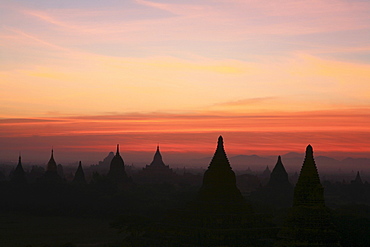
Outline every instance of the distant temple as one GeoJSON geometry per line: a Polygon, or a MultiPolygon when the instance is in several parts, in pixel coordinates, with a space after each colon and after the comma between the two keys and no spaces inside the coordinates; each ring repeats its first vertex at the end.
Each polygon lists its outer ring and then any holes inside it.
{"type": "Polygon", "coordinates": [[[137,179],[142,183],[151,183],[155,184],[164,183],[175,183],[176,181],[176,174],[169,167],[169,166],[164,164],[159,148],[159,144],[154,155],[153,160],[150,164],[143,168],[143,170],[137,174],[137,179]]]}
{"type": "Polygon", "coordinates": [[[27,182],[27,181],[24,170],[22,164],[21,160],[21,156],[19,154],[19,160],[15,170],[14,171],[11,178],[11,181],[16,184],[26,184],[27,182]]]}
{"type": "Polygon", "coordinates": [[[49,160],[47,165],[46,172],[57,172],[57,165],[54,159],[53,152],[53,148],[51,151],[51,156],[49,160]]]}
{"type": "Polygon", "coordinates": [[[293,202],[293,187],[289,181],[288,174],[285,169],[280,156],[278,156],[277,162],[270,175],[267,185],[256,191],[253,196],[254,199],[275,208],[284,208],[291,207],[293,202]]]}
{"type": "Polygon", "coordinates": [[[362,185],[363,185],[363,182],[361,177],[359,171],[357,171],[357,174],[354,181],[353,179],[351,182],[351,184],[362,185]]]}
{"type": "Polygon", "coordinates": [[[125,170],[125,167],[124,162],[119,152],[119,144],[117,144],[117,148],[116,153],[112,160],[111,161],[110,165],[110,169],[108,173],[108,178],[115,183],[120,187],[126,185],[129,181],[129,179],[125,170]]]}
{"type": "Polygon", "coordinates": [[[293,188],[290,182],[289,181],[288,174],[286,171],[281,159],[281,156],[278,156],[278,158],[277,162],[270,175],[270,178],[268,182],[268,186],[270,187],[289,188],[293,188]]]}
{"type": "Polygon", "coordinates": [[[331,219],[331,215],[329,209],[325,206],[324,197],[324,190],[320,182],[320,179],[314,159],[312,146],[308,145],[306,149],[306,154],[297,183],[294,190],[294,195],[293,206],[288,215],[285,224],[278,235],[282,240],[279,246],[304,246],[309,247],[313,246],[328,247],[335,247],[339,246],[339,238],[331,219]]]}
{"type": "Polygon", "coordinates": [[[76,184],[82,185],[86,184],[85,174],[84,173],[81,163],[81,161],[79,161],[79,165],[76,171],[74,178],[72,182],[76,184]]]}
{"type": "Polygon", "coordinates": [[[53,148],[51,151],[51,156],[47,164],[45,173],[41,179],[43,182],[52,183],[58,183],[63,181],[61,177],[59,176],[57,166],[55,160],[54,161],[53,148]]]}

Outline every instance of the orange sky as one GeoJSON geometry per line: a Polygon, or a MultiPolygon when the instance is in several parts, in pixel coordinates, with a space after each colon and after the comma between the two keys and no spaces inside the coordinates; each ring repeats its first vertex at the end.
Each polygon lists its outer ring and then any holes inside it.
{"type": "Polygon", "coordinates": [[[0,30],[0,160],[16,160],[19,152],[29,155],[29,160],[45,160],[52,145],[61,151],[64,161],[79,159],[77,151],[86,152],[84,158],[94,161],[107,152],[119,142],[127,152],[142,151],[152,152],[158,142],[169,152],[194,152],[211,155],[218,135],[224,135],[229,154],[278,154],[291,151],[301,152],[308,143],[313,144],[316,152],[366,157],[370,157],[369,119],[370,103],[370,3],[366,1],[329,0],[301,1],[283,0],[278,2],[226,0],[184,1],[154,0],[102,1],[90,0],[54,2],[20,0],[0,2],[1,23],[0,30]]]}
{"type": "Polygon", "coordinates": [[[78,153],[89,162],[96,162],[101,159],[110,151],[114,151],[117,143],[121,144],[121,153],[129,157],[130,161],[144,162],[150,158],[158,143],[165,155],[171,153],[195,153],[194,158],[212,156],[218,135],[224,135],[226,149],[229,156],[241,154],[280,155],[290,152],[302,153],[307,144],[313,145],[317,154],[344,158],[345,156],[366,157],[370,154],[370,125],[370,114],[365,110],[359,110],[326,111],[257,115],[218,115],[214,114],[202,115],[154,114],[138,114],[72,117],[6,119],[0,120],[2,156],[10,159],[20,151],[27,154],[29,159],[35,161],[47,160],[51,146],[60,154],[59,160],[64,161],[74,161],[78,153]],[[148,156],[134,156],[135,152],[147,152],[148,156]],[[95,154],[90,156],[85,154],[90,152],[95,154]]]}

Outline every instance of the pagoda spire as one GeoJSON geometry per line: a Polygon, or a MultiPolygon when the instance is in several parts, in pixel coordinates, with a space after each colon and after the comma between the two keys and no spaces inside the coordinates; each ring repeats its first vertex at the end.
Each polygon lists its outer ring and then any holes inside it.
{"type": "Polygon", "coordinates": [[[245,206],[243,198],[239,190],[236,185],[236,177],[231,167],[224,148],[223,137],[219,136],[215,153],[212,159],[208,168],[205,172],[203,178],[203,182],[198,194],[197,200],[205,204],[204,208],[206,211],[211,210],[222,210],[219,212],[225,212],[232,209],[230,208],[236,207],[235,210],[240,210],[239,206],[243,208],[245,206]]]}
{"type": "Polygon", "coordinates": [[[227,170],[231,170],[231,167],[225,151],[224,146],[223,137],[220,135],[218,139],[217,147],[214,155],[212,159],[208,168],[209,169],[214,170],[212,169],[217,169],[222,168],[227,170]]]}
{"type": "Polygon", "coordinates": [[[313,149],[311,145],[308,145],[306,149],[306,155],[300,173],[294,192],[294,205],[296,206],[304,204],[324,205],[324,201],[323,188],[321,184],[317,168],[315,162],[313,154],[313,149]]]}
{"type": "Polygon", "coordinates": [[[119,155],[119,144],[117,144],[116,155],[119,155]]]}
{"type": "Polygon", "coordinates": [[[356,177],[354,181],[351,181],[352,183],[357,184],[361,184],[362,186],[363,182],[360,175],[359,171],[357,171],[357,173],[356,177]]]}
{"type": "Polygon", "coordinates": [[[84,173],[82,166],[81,161],[79,161],[79,164],[74,177],[73,182],[79,184],[86,184],[86,181],[84,173]]]}
{"type": "Polygon", "coordinates": [[[268,185],[274,187],[278,186],[282,186],[291,187],[291,185],[289,182],[288,174],[285,169],[281,159],[281,157],[279,154],[277,162],[270,175],[270,179],[269,180],[268,185]]]}
{"type": "Polygon", "coordinates": [[[51,156],[49,161],[47,165],[47,171],[49,171],[56,172],[57,170],[57,166],[53,156],[53,147],[51,151],[51,156]]]}

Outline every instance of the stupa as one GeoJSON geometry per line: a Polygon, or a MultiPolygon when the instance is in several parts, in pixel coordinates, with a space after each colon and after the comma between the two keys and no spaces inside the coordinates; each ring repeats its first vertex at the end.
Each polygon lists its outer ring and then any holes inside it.
{"type": "Polygon", "coordinates": [[[339,247],[339,237],[332,222],[330,210],[325,206],[323,185],[321,185],[319,175],[314,159],[312,146],[308,145],[306,149],[306,154],[297,183],[294,190],[293,206],[289,213],[285,223],[278,236],[281,237],[280,246],[331,247],[339,247]]]}

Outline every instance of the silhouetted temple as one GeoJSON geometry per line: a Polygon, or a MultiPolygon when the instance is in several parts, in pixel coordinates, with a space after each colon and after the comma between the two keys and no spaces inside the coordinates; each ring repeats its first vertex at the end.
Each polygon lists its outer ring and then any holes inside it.
{"type": "Polygon", "coordinates": [[[47,164],[46,170],[44,176],[42,177],[42,181],[49,183],[53,183],[58,182],[56,183],[62,182],[62,178],[59,176],[56,163],[54,159],[53,150],[52,148],[51,155],[51,156],[47,164]]]}
{"type": "Polygon", "coordinates": [[[137,174],[137,178],[140,182],[145,183],[172,183],[176,182],[176,174],[169,167],[169,166],[164,164],[159,148],[159,144],[154,155],[153,160],[150,164],[143,168],[143,170],[137,174]]]}
{"type": "MultiPolygon", "coordinates": [[[[224,148],[222,135],[218,139],[217,148],[207,170],[205,172],[203,178],[203,183],[195,199],[186,208],[179,210],[175,210],[169,214],[161,226],[151,233],[150,238],[154,239],[159,238],[158,244],[153,246],[263,246],[265,240],[276,234],[276,228],[272,227],[260,216],[254,214],[249,204],[247,204],[236,185],[236,177],[231,167],[224,148]]],[[[151,240],[151,244],[155,243],[151,240]]]]}
{"type": "Polygon", "coordinates": [[[278,156],[278,158],[277,162],[270,175],[270,178],[268,182],[268,186],[273,187],[292,188],[293,188],[289,181],[288,174],[286,171],[281,159],[281,156],[278,156]]]}
{"type": "Polygon", "coordinates": [[[271,172],[268,166],[266,166],[266,167],[262,174],[262,177],[270,177],[271,173],[271,172]]]}
{"type": "Polygon", "coordinates": [[[279,246],[323,246],[321,247],[339,246],[339,239],[338,235],[334,229],[329,209],[325,206],[324,197],[324,190],[320,182],[319,176],[313,155],[313,150],[310,144],[306,149],[306,154],[297,183],[294,190],[294,195],[293,206],[286,220],[285,224],[278,235],[282,240],[279,246]]]}
{"type": "Polygon", "coordinates": [[[51,156],[49,160],[47,165],[46,172],[57,172],[57,165],[54,159],[53,152],[53,148],[51,151],[51,156]]]}
{"type": "Polygon", "coordinates": [[[354,181],[353,179],[351,182],[351,184],[362,185],[363,185],[363,182],[360,175],[359,171],[357,171],[357,174],[354,181]]]}
{"type": "Polygon", "coordinates": [[[270,175],[269,180],[266,186],[257,191],[254,195],[255,199],[256,200],[269,205],[270,207],[277,208],[291,207],[293,200],[293,187],[289,181],[288,174],[285,169],[280,156],[278,156],[277,162],[270,175]]]}
{"type": "Polygon", "coordinates": [[[12,175],[11,180],[14,183],[19,184],[23,184],[27,183],[27,181],[23,167],[21,161],[21,156],[19,156],[19,160],[15,170],[14,171],[12,175]]]}
{"type": "Polygon", "coordinates": [[[76,170],[74,178],[72,182],[76,184],[78,184],[82,185],[86,184],[86,182],[85,176],[81,163],[81,161],[79,161],[79,164],[77,170],[76,170]]]}
{"type": "Polygon", "coordinates": [[[200,202],[210,210],[232,210],[234,213],[237,208],[245,204],[244,199],[236,185],[236,179],[235,174],[232,169],[229,162],[224,149],[223,140],[221,135],[218,140],[217,148],[208,168],[204,174],[202,187],[200,189],[198,196],[198,201],[200,202]]]}
{"type": "Polygon", "coordinates": [[[120,186],[127,184],[127,183],[129,180],[129,179],[125,170],[124,162],[119,152],[119,144],[117,144],[117,148],[116,153],[112,160],[110,164],[110,169],[108,173],[108,178],[112,180],[112,181],[120,186]]]}

